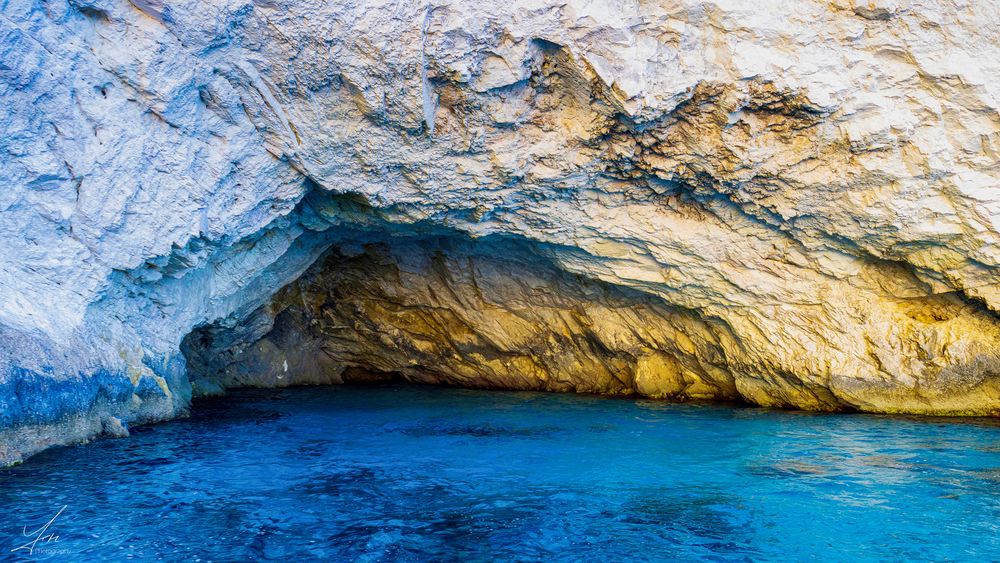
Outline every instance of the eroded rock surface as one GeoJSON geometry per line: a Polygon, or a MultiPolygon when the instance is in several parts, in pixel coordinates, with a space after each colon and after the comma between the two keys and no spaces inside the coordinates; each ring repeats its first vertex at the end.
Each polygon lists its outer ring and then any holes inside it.
{"type": "MultiPolygon", "coordinates": [[[[647,293],[569,273],[550,262],[551,250],[519,238],[487,237],[476,241],[454,236],[338,244],[298,280],[285,288],[236,330],[212,327],[193,332],[187,345],[189,368],[206,378],[195,385],[225,387],[341,383],[363,373],[397,374],[414,382],[478,387],[641,395],[679,400],[708,399],[746,401],[763,405],[816,409],[992,415],[998,388],[993,374],[998,367],[991,353],[1000,336],[990,312],[949,295],[897,300],[871,312],[868,323],[883,323],[890,333],[879,339],[866,335],[868,352],[855,366],[898,348],[899,356],[909,351],[920,364],[921,386],[890,377],[884,364],[868,378],[819,367],[813,354],[803,351],[799,357],[767,345],[766,335],[742,335],[727,318],[672,305],[647,293]],[[957,347],[972,351],[970,364],[946,356],[957,347]]],[[[836,335],[836,325],[811,331],[836,335]]]]}
{"type": "Polygon", "coordinates": [[[409,378],[469,385],[643,393],[657,396],[738,398],[760,404],[896,412],[994,414],[1000,410],[998,163],[999,5],[958,1],[708,2],[385,2],[9,0],[0,4],[0,121],[3,125],[0,214],[0,462],[13,461],[44,446],[181,414],[194,393],[225,383],[262,383],[239,365],[301,365],[305,358],[330,357],[331,370],[291,376],[336,381],[345,366],[401,371],[409,378]],[[199,353],[220,356],[186,363],[180,343],[197,326],[212,334],[199,353]],[[278,335],[283,329],[304,339],[299,351],[278,335]],[[273,301],[322,254],[323,261],[273,301]]]}

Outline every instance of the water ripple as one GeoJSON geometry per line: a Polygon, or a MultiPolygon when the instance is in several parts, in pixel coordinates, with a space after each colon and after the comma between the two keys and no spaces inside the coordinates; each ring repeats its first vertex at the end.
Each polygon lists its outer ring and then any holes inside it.
{"type": "Polygon", "coordinates": [[[376,561],[630,561],[663,560],[751,561],[820,558],[839,560],[992,560],[1000,550],[1000,427],[995,420],[953,420],[779,412],[762,409],[551,395],[390,386],[245,391],[198,403],[190,419],[135,430],[131,438],[47,451],[21,466],[0,471],[0,554],[21,545],[22,526],[40,527],[64,505],[66,509],[50,526],[58,541],[38,545],[32,560],[253,560],[306,559],[376,561]]]}

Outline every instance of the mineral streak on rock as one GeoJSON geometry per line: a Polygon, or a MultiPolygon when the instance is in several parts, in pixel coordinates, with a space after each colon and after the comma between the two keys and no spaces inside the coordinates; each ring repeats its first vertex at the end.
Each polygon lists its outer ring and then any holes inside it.
{"type": "Polygon", "coordinates": [[[213,392],[225,385],[339,381],[387,371],[413,380],[473,386],[630,393],[678,399],[722,398],[789,407],[939,414],[996,414],[1000,409],[1000,244],[999,158],[1000,4],[949,0],[583,2],[360,1],[9,0],[0,4],[0,181],[0,464],[44,448],[183,414],[193,393],[213,392]]]}

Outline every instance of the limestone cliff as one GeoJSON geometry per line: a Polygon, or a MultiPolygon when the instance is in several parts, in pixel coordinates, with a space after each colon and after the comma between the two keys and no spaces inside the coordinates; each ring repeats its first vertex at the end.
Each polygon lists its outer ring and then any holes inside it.
{"type": "Polygon", "coordinates": [[[191,0],[8,0],[0,4],[0,121],[3,125],[0,209],[0,462],[14,461],[43,447],[181,414],[193,393],[228,385],[340,380],[367,370],[397,372],[410,379],[464,385],[645,394],[673,398],[721,398],[792,407],[942,414],[1000,413],[1000,195],[997,144],[1000,139],[1000,6],[993,2],[860,0],[802,1],[551,2],[191,0]]]}

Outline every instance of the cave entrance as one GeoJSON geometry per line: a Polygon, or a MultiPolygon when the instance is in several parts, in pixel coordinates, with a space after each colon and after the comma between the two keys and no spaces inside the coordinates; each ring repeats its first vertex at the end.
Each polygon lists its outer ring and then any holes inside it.
{"type": "Polygon", "coordinates": [[[670,306],[652,295],[590,279],[557,267],[551,249],[521,238],[501,237],[472,238],[456,234],[426,236],[370,233],[336,242],[300,277],[278,291],[268,303],[241,319],[215,323],[192,331],[182,344],[195,395],[218,393],[227,388],[353,383],[392,380],[482,388],[632,394],[681,399],[732,399],[738,396],[730,378],[717,378],[703,368],[695,355],[691,335],[711,336],[711,331],[699,316],[670,306]]]}

